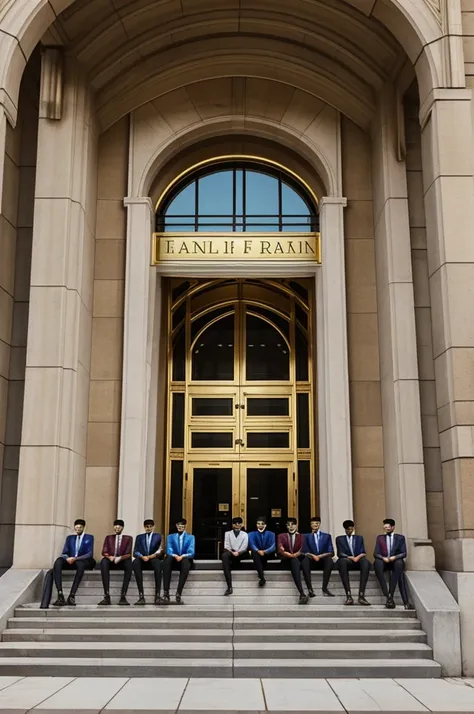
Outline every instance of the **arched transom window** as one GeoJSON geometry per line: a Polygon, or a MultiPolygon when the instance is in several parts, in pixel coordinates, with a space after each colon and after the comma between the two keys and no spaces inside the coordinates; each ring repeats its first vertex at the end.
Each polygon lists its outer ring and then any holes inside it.
{"type": "Polygon", "coordinates": [[[320,230],[316,203],[307,187],[294,175],[274,165],[247,160],[235,161],[222,161],[201,167],[189,173],[174,185],[164,197],[158,208],[156,231],[161,232],[312,232],[320,230]]]}

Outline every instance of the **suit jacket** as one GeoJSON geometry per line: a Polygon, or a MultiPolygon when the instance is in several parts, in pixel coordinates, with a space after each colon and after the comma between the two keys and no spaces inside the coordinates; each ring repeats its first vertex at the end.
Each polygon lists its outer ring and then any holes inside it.
{"type": "Polygon", "coordinates": [[[150,544],[150,548],[149,553],[147,547],[147,536],[146,532],[141,534],[137,535],[135,542],[133,554],[135,558],[139,558],[146,555],[154,555],[160,551],[161,551],[161,546],[162,538],[161,534],[156,533],[152,533],[150,544]]]}
{"type": "Polygon", "coordinates": [[[336,546],[338,558],[344,558],[361,555],[362,553],[366,553],[363,536],[357,535],[352,536],[353,553],[351,552],[346,535],[342,535],[337,537],[336,538],[336,546]]]}
{"type": "Polygon", "coordinates": [[[184,532],[184,536],[182,545],[182,549],[180,548],[179,537],[178,533],[169,534],[166,543],[166,552],[168,556],[181,555],[190,558],[194,558],[195,552],[195,536],[184,532]]]}
{"type": "MultiPolygon", "coordinates": [[[[93,558],[94,544],[94,536],[84,533],[77,558],[77,560],[84,560],[93,558]]],[[[75,557],[76,547],[76,535],[68,535],[63,547],[61,556],[65,559],[72,557],[75,557]]]]}
{"type": "Polygon", "coordinates": [[[299,533],[296,533],[295,538],[295,544],[292,550],[291,545],[290,537],[288,533],[278,534],[277,541],[277,551],[279,555],[285,551],[291,553],[296,553],[302,550],[304,541],[303,535],[299,533]]]}
{"type": "MultiPolygon", "coordinates": [[[[116,535],[112,534],[106,536],[104,542],[102,550],[102,557],[115,556],[115,541],[116,535]]],[[[122,537],[119,551],[118,556],[131,555],[132,552],[133,540],[131,536],[122,534],[122,537]]]]}
{"type": "Polygon", "coordinates": [[[275,552],[276,549],[275,534],[270,531],[266,530],[261,533],[258,531],[253,531],[249,533],[249,549],[252,551],[264,550],[267,554],[275,552]]]}
{"type": "MultiPolygon", "coordinates": [[[[406,540],[404,535],[393,533],[393,546],[391,552],[391,556],[393,556],[397,559],[405,559],[407,556],[407,551],[406,540]]],[[[386,535],[385,534],[377,536],[374,553],[374,557],[377,559],[382,559],[388,556],[386,537],[386,535]]]]}
{"type": "Polygon", "coordinates": [[[317,551],[313,533],[307,534],[304,535],[303,552],[304,554],[308,553],[318,555],[325,553],[330,553],[334,554],[334,550],[331,535],[322,531],[319,531],[319,548],[317,551]]]}

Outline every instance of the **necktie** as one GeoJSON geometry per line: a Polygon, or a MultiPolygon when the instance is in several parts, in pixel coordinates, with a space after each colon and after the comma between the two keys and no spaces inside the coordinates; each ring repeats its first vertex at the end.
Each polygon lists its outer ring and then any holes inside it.
{"type": "Polygon", "coordinates": [[[151,554],[150,553],[150,549],[151,541],[152,534],[147,534],[147,555],[151,554]]]}
{"type": "Polygon", "coordinates": [[[295,534],[291,534],[290,536],[291,552],[292,553],[294,552],[295,534]]]}
{"type": "Polygon", "coordinates": [[[352,536],[349,536],[348,538],[348,542],[352,557],[353,555],[354,557],[354,553],[352,540],[352,536]]]}
{"type": "Polygon", "coordinates": [[[121,535],[116,535],[115,550],[115,557],[118,557],[120,549],[121,541],[121,535]]]}
{"type": "Polygon", "coordinates": [[[80,547],[80,536],[76,536],[75,556],[77,559],[79,551],[80,547]]]}
{"type": "Polygon", "coordinates": [[[315,535],[316,547],[317,554],[319,554],[319,531],[317,531],[315,535]]]}
{"type": "Polygon", "coordinates": [[[182,547],[183,539],[184,535],[182,534],[178,537],[179,547],[179,555],[182,555],[182,547]]]}
{"type": "Polygon", "coordinates": [[[387,536],[387,557],[391,557],[392,544],[391,539],[392,538],[391,534],[387,536]]]}

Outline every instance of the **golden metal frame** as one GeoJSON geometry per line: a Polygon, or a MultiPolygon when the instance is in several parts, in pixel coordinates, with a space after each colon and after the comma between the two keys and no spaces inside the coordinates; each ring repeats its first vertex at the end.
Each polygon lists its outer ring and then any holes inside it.
{"type": "MultiPolygon", "coordinates": [[[[246,516],[246,470],[250,465],[258,469],[284,465],[288,468],[288,509],[297,517],[298,495],[297,463],[299,459],[310,460],[310,495],[312,512],[316,511],[315,455],[314,382],[314,351],[313,328],[314,282],[304,280],[309,296],[308,303],[285,282],[276,280],[235,279],[235,298],[216,302],[215,297],[221,284],[230,284],[228,279],[191,280],[189,289],[172,304],[171,298],[172,288],[179,280],[169,280],[167,323],[168,376],[166,439],[165,526],[169,531],[170,505],[171,461],[177,459],[183,460],[183,512],[188,521],[188,527],[192,530],[193,469],[198,465],[222,467],[227,464],[232,468],[233,488],[233,516],[242,515],[242,505],[246,516]],[[290,380],[285,382],[247,382],[245,378],[245,311],[253,306],[261,306],[288,320],[290,327],[290,380]],[[222,303],[234,309],[234,380],[207,383],[193,382],[191,378],[192,347],[191,342],[191,322],[222,303]],[[236,437],[245,439],[246,432],[268,424],[268,417],[247,417],[247,409],[234,410],[232,417],[193,417],[191,407],[192,398],[207,395],[212,396],[229,396],[237,403],[245,403],[252,395],[272,396],[287,396],[290,400],[289,417],[272,417],[272,427],[265,426],[265,431],[287,430],[290,435],[290,448],[252,451],[235,444],[236,437]],[[308,315],[308,382],[296,382],[294,350],[296,326],[295,304],[301,305],[308,315]],[[186,301],[186,310],[184,320],[186,353],[185,382],[172,382],[172,354],[173,338],[179,326],[172,331],[172,313],[186,301]],[[234,431],[233,449],[225,450],[191,448],[191,433],[198,428],[208,431],[234,431]],[[296,449],[296,395],[303,392],[309,394],[309,416],[310,444],[308,449],[296,449]],[[184,449],[171,449],[172,392],[180,392],[185,394],[184,418],[185,430],[184,449]],[[265,299],[267,290],[277,291],[285,295],[290,309],[286,314],[265,299]],[[209,304],[203,304],[196,314],[191,314],[191,301],[205,288],[213,288],[208,294],[209,304]],[[245,285],[262,290],[262,300],[244,297],[245,285]]],[[[260,314],[258,319],[267,319],[260,314]]]]}

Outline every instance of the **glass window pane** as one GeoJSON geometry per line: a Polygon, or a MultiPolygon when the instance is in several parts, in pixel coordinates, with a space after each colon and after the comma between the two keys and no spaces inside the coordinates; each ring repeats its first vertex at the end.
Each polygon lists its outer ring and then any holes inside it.
{"type": "Polygon", "coordinates": [[[239,169],[235,171],[235,184],[236,200],[236,204],[235,211],[238,216],[242,216],[244,212],[243,199],[243,170],[239,169]]]}
{"type": "Polygon", "coordinates": [[[246,377],[247,381],[289,380],[289,349],[281,334],[270,324],[252,315],[246,314],[246,377]]]}
{"type": "Polygon", "coordinates": [[[200,215],[220,216],[233,215],[233,170],[226,170],[213,173],[199,179],[198,188],[198,211],[200,215]]]}
{"type": "Polygon", "coordinates": [[[179,192],[176,196],[170,203],[166,211],[167,220],[172,216],[194,215],[196,211],[195,200],[195,181],[194,181],[179,192]]]}
{"type": "Polygon", "coordinates": [[[192,379],[198,381],[233,380],[234,376],[234,315],[230,315],[217,321],[201,334],[193,348],[192,361],[192,379]]]}
{"type": "Polygon", "coordinates": [[[248,416],[258,417],[263,416],[289,416],[289,397],[249,398],[248,396],[246,404],[248,416]]]}
{"type": "Polygon", "coordinates": [[[177,460],[173,460],[171,463],[171,474],[170,497],[170,525],[174,525],[183,515],[183,461],[177,460]]]}
{"type": "Polygon", "coordinates": [[[306,203],[298,194],[295,190],[283,182],[282,183],[282,214],[286,216],[309,216],[310,211],[306,203]]]}
{"type": "Polygon", "coordinates": [[[247,443],[246,444],[247,448],[289,448],[289,432],[247,432],[246,439],[247,443]]]}
{"type": "Polygon", "coordinates": [[[247,223],[245,229],[246,232],[279,232],[279,227],[278,223],[267,224],[262,223],[258,223],[252,222],[254,223],[247,223]]]}
{"type": "Polygon", "coordinates": [[[297,447],[302,449],[305,448],[309,448],[310,444],[309,421],[309,393],[299,393],[297,396],[297,447]]]}
{"type": "Polygon", "coordinates": [[[247,214],[270,215],[279,216],[278,180],[274,177],[256,171],[246,170],[246,205],[245,210],[247,214]]]}
{"type": "Polygon", "coordinates": [[[308,343],[306,338],[298,326],[295,332],[296,362],[296,380],[305,382],[309,380],[308,357],[308,343]]]}
{"type": "Polygon", "coordinates": [[[192,415],[201,417],[212,416],[233,416],[233,398],[194,397],[192,400],[192,415]]]}
{"type": "Polygon", "coordinates": [[[174,341],[173,350],[173,356],[172,377],[173,381],[185,381],[185,332],[183,326],[174,341]]]}
{"type": "Polygon", "coordinates": [[[233,432],[192,432],[191,437],[191,448],[232,448],[233,444],[233,432]]]}
{"type": "Polygon", "coordinates": [[[185,397],[184,393],[172,393],[172,425],[171,444],[172,448],[184,448],[184,413],[185,397]]]}
{"type": "Polygon", "coordinates": [[[310,461],[299,461],[298,462],[298,514],[299,528],[300,532],[307,532],[310,530],[309,525],[311,516],[310,479],[310,461]]]}

